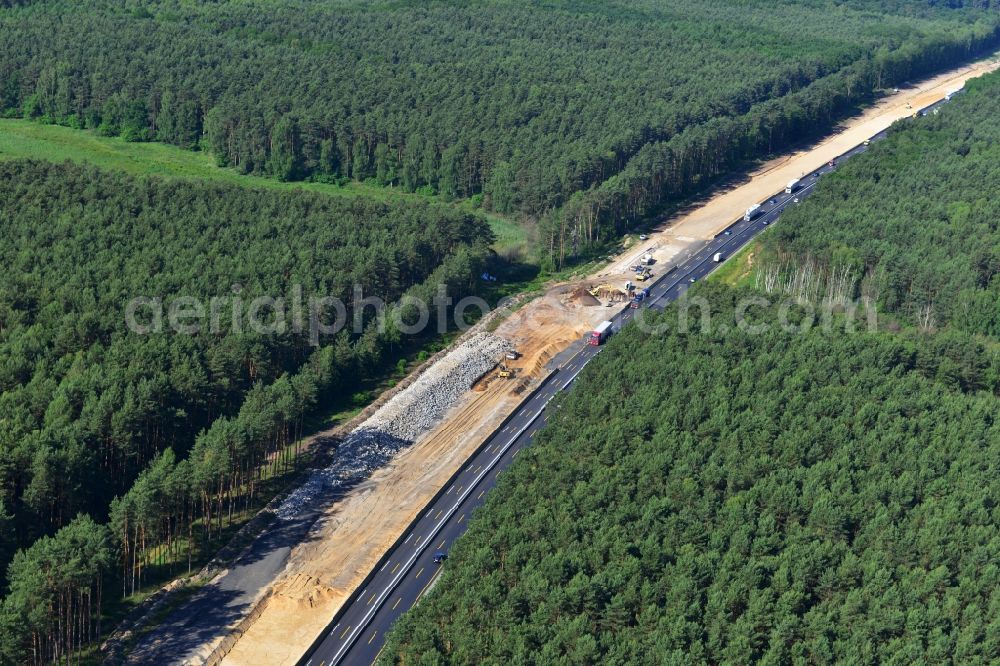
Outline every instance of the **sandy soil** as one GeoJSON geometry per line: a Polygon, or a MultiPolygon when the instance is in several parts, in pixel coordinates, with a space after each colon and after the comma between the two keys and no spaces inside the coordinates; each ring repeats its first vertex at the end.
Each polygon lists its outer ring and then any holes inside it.
{"type": "Polygon", "coordinates": [[[998,62],[982,62],[941,75],[886,98],[860,116],[846,122],[827,139],[810,148],[766,163],[744,182],[666,221],[643,242],[626,249],[620,257],[582,283],[557,285],[509,316],[495,332],[511,341],[524,356],[512,365],[519,370],[515,380],[501,380],[490,374],[473,389],[437,428],[425,436],[330,509],[310,540],[296,548],[268,606],[222,662],[232,666],[293,665],[372,567],[435,493],[520,400],[520,395],[543,374],[545,364],[605,317],[608,309],[583,296],[580,290],[603,284],[619,287],[630,277],[629,268],[647,251],[655,257],[653,269],[723,230],[749,206],[783,188],[790,179],[812,170],[911,113],[908,103],[915,109],[935,101],[967,79],[998,68],[998,62]]]}
{"type": "Polygon", "coordinates": [[[544,375],[546,362],[604,317],[604,307],[578,304],[568,287],[557,287],[509,316],[496,332],[514,341],[523,357],[508,364],[518,370],[514,380],[500,379],[490,372],[451,412],[447,419],[335,505],[314,529],[310,540],[296,548],[263,613],[235,645],[222,663],[232,665],[294,664],[377,561],[443,484],[517,405],[525,393],[544,375]]]}
{"type": "Polygon", "coordinates": [[[1000,68],[1000,61],[992,58],[942,74],[909,87],[901,87],[900,92],[886,96],[877,104],[838,126],[832,134],[818,144],[765,163],[745,181],[723,192],[713,192],[711,199],[667,220],[640,246],[627,252],[622,260],[617,261],[601,273],[620,273],[636,262],[648,247],[654,248],[653,254],[659,262],[664,249],[670,250],[679,243],[689,243],[696,239],[711,239],[743,214],[750,205],[761,202],[783,189],[788,182],[818,168],[901,119],[911,116],[914,111],[943,98],[948,91],[960,87],[967,80],[1000,68]]]}
{"type": "Polygon", "coordinates": [[[437,491],[489,433],[521,399],[511,391],[512,383],[495,382],[487,391],[468,393],[449,420],[399,455],[394,461],[333,506],[313,531],[312,539],[293,550],[283,577],[276,585],[265,611],[227,656],[224,663],[254,666],[265,664],[294,664],[376,562],[437,491]]]}

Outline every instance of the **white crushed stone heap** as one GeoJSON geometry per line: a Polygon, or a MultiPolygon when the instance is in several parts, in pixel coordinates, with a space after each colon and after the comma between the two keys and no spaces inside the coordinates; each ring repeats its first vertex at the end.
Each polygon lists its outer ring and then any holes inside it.
{"type": "Polygon", "coordinates": [[[352,432],[340,445],[331,465],[312,474],[306,482],[287,497],[276,510],[277,517],[286,520],[296,517],[302,509],[312,504],[317,497],[349,487],[366,478],[375,470],[387,463],[398,451],[413,443],[419,436],[433,427],[445,413],[484,374],[494,367],[504,354],[512,348],[508,342],[497,336],[487,333],[480,333],[471,337],[431,366],[412,384],[397,394],[352,432]]]}

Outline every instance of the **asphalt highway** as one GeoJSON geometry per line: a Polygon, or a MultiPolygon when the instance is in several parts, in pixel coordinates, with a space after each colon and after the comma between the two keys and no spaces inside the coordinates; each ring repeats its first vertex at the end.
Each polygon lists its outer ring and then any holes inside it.
{"type": "MultiPolygon", "coordinates": [[[[530,444],[534,433],[546,423],[546,406],[557,393],[568,389],[585,365],[604,348],[581,343],[556,359],[558,365],[548,377],[471,457],[466,464],[428,505],[393,548],[384,556],[361,589],[352,596],[300,661],[305,666],[359,665],[367,666],[375,662],[384,645],[386,634],[399,616],[414,605],[433,584],[448,562],[434,563],[435,553],[446,553],[457,538],[463,534],[472,514],[496,483],[497,476],[510,466],[520,450],[530,444]]],[[[800,189],[790,194],[780,193],[761,204],[761,213],[751,221],[738,220],[717,236],[686,256],[675,267],[661,273],[649,287],[651,295],[642,306],[662,309],[682,295],[693,283],[704,278],[722,263],[713,261],[715,253],[722,253],[724,261],[779,218],[784,209],[809,195],[820,178],[838,166],[827,166],[802,176],[800,189]]],[[[619,330],[640,311],[626,306],[611,317],[614,332],[619,330]]],[[[835,165],[867,149],[860,145],[835,160],[835,165]]],[[[941,104],[943,100],[917,112],[926,114],[941,104]]],[[[884,137],[883,132],[871,138],[872,143],[884,137]]]]}

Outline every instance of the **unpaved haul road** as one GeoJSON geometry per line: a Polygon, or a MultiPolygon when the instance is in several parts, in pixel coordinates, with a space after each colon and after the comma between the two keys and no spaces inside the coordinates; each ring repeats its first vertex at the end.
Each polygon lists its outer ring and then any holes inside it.
{"type": "MultiPolygon", "coordinates": [[[[396,619],[414,605],[432,584],[442,568],[448,566],[447,558],[441,557],[466,529],[471,513],[484,502],[487,494],[495,485],[498,475],[510,466],[520,451],[531,443],[534,433],[559,414],[548,406],[557,393],[569,390],[574,379],[604,347],[580,344],[574,346],[572,353],[477,451],[408,528],[403,538],[382,558],[359,590],[333,619],[299,663],[305,666],[373,665],[382,650],[386,636],[396,619]]],[[[616,331],[644,313],[647,306],[660,310],[683,295],[691,285],[714,271],[724,260],[778,220],[783,210],[811,194],[822,176],[838,167],[826,164],[801,175],[801,185],[791,194],[782,187],[768,197],[757,216],[750,220],[729,218],[718,225],[717,234],[679,263],[669,268],[650,288],[650,296],[641,309],[621,308],[611,320],[616,331]]],[[[839,163],[867,150],[862,142],[828,159],[839,163]]],[[[945,103],[940,100],[916,112],[929,114],[945,103]]],[[[873,143],[884,138],[885,129],[870,137],[873,143]]]]}
{"type": "Polygon", "coordinates": [[[962,87],[967,80],[1000,68],[1000,61],[990,58],[936,76],[909,87],[902,87],[898,93],[888,95],[859,115],[843,122],[834,133],[809,148],[766,162],[743,183],[724,192],[714,192],[706,202],[666,221],[662,229],[651,233],[649,239],[598,273],[598,277],[620,274],[636,263],[646,250],[650,249],[659,263],[670,258],[669,250],[678,240],[691,242],[713,238],[731,220],[740,215],[750,204],[762,202],[773,193],[782,190],[790,180],[812,172],[865,140],[883,131],[897,121],[911,116],[916,109],[924,108],[945,96],[948,91],[962,87]],[[666,248],[667,252],[659,252],[658,248],[666,248]]]}
{"type": "MultiPolygon", "coordinates": [[[[891,97],[865,112],[858,119],[845,122],[843,131],[812,149],[773,162],[752,176],[748,183],[714,198],[696,210],[667,222],[665,231],[654,234],[650,241],[654,248],[658,267],[679,258],[685,248],[692,252],[754,201],[759,201],[802,172],[810,159],[822,164],[841,151],[833,141],[858,142],[907,113],[906,100],[918,101],[930,97],[940,98],[948,88],[955,87],[966,79],[996,68],[996,63],[984,61],[936,77],[891,97]]],[[[201,663],[250,609],[254,601],[280,578],[289,554],[289,548],[302,540],[301,533],[274,535],[255,544],[230,571],[205,587],[195,598],[179,607],[166,622],[145,637],[131,657],[132,663],[201,663]]],[[[302,607],[276,623],[258,621],[240,640],[234,653],[240,652],[249,658],[235,663],[251,663],[262,666],[293,663],[306,648],[307,640],[290,640],[290,634],[314,626],[311,636],[334,614],[342,615],[351,604],[349,598],[350,590],[333,590],[334,596],[316,606],[325,610],[318,618],[311,597],[302,607]],[[255,632],[258,625],[271,627],[280,626],[282,631],[255,632]]],[[[359,578],[377,562],[384,549],[381,543],[392,543],[399,528],[388,523],[365,526],[365,534],[380,530],[386,533],[376,543],[368,544],[347,538],[358,551],[355,564],[363,568],[359,578]]],[[[704,250],[698,256],[690,256],[676,275],[660,283],[660,289],[683,290],[687,285],[678,277],[690,268],[697,273],[706,268],[704,250]]],[[[634,250],[595,277],[623,273],[633,261],[634,250]]],[[[354,637],[355,643],[373,647],[381,645],[382,628],[375,639],[354,637]]],[[[404,463],[415,468],[429,468],[428,461],[412,455],[404,463]]],[[[565,322],[566,329],[579,324],[579,319],[565,322]]],[[[538,335],[536,330],[524,330],[524,336],[538,335]]],[[[410,511],[412,507],[399,507],[401,514],[410,511]]],[[[411,476],[429,476],[416,470],[411,476]]],[[[267,620],[270,608],[264,611],[263,620],[267,620]]],[[[407,607],[402,600],[396,610],[407,607]]],[[[439,477],[448,478],[445,470],[439,477]]],[[[333,546],[345,547],[341,541],[333,546]]],[[[497,401],[497,407],[508,408],[497,401]]]]}

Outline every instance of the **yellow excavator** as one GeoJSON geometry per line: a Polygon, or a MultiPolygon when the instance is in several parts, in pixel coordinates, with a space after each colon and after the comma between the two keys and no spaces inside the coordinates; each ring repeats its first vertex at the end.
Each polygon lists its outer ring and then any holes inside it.
{"type": "Polygon", "coordinates": [[[501,363],[499,367],[498,377],[507,379],[508,378],[513,378],[516,373],[516,369],[510,367],[503,363],[501,363]]]}
{"type": "Polygon", "coordinates": [[[602,284],[596,286],[589,290],[590,295],[594,296],[595,298],[600,296],[601,292],[613,289],[611,285],[606,284],[602,284]]]}
{"type": "Polygon", "coordinates": [[[589,293],[596,298],[605,299],[609,301],[616,301],[623,300],[627,298],[626,292],[610,284],[601,284],[589,290],[589,293]]]}

